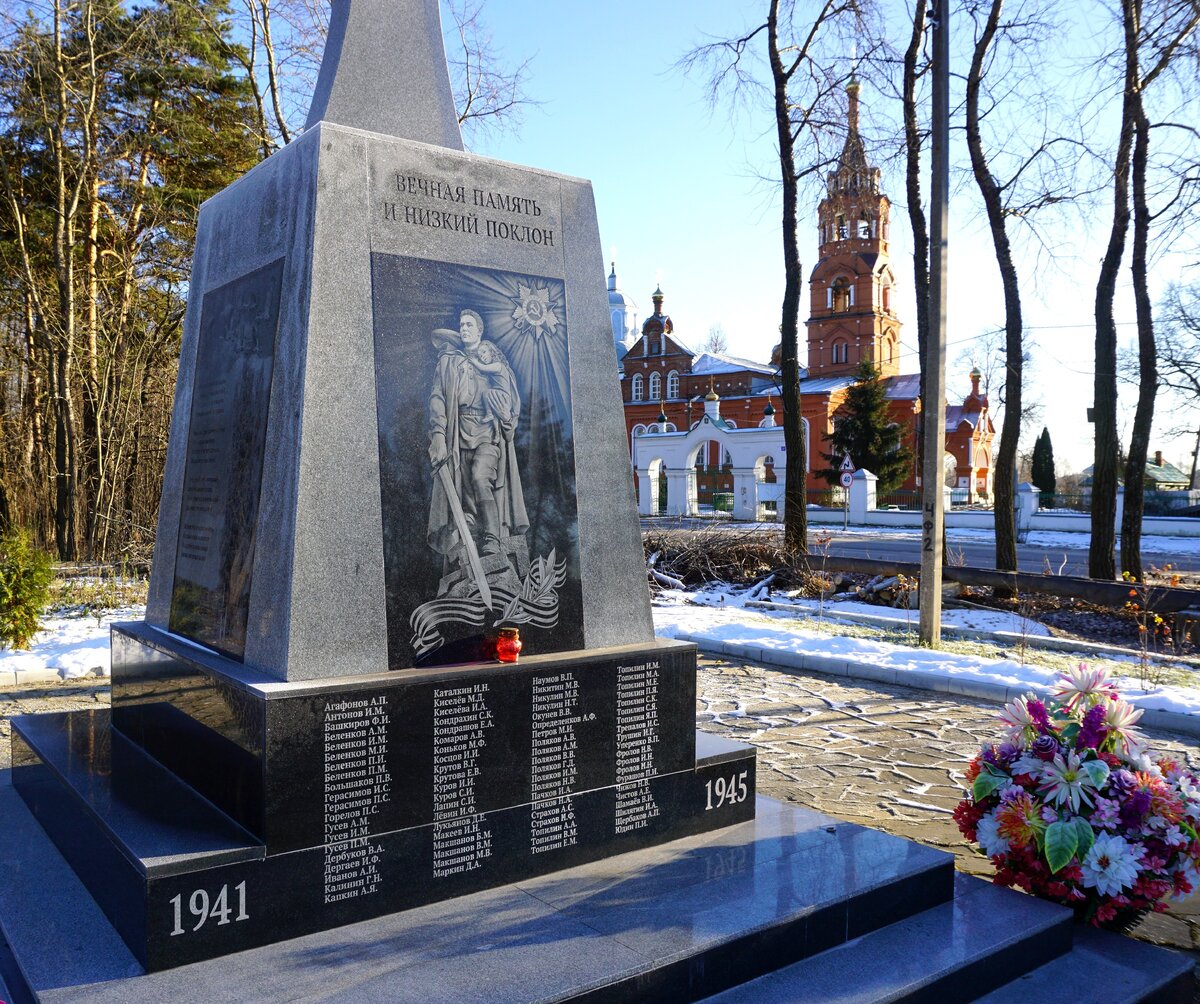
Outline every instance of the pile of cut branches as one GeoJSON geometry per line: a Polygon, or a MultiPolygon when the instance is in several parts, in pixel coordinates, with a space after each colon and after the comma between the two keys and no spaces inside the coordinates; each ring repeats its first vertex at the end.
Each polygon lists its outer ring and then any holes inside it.
{"type": "Polygon", "coordinates": [[[649,530],[642,535],[651,582],[661,587],[683,589],[717,581],[735,584],[758,582],[767,576],[774,576],[772,587],[780,589],[807,588],[813,575],[803,566],[795,564],[784,549],[780,535],[723,525],[701,530],[649,530]]]}

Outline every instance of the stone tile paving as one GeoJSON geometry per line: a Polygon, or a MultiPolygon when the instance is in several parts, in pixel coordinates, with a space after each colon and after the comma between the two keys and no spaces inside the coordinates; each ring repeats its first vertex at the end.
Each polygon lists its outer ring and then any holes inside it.
{"type": "MultiPolygon", "coordinates": [[[[997,704],[890,685],[776,670],[754,663],[701,655],[698,685],[698,727],[758,746],[758,791],[769,796],[801,804],[839,818],[888,831],[954,853],[959,870],[991,878],[991,863],[973,851],[958,831],[951,814],[964,789],[962,770],[984,741],[995,741],[997,704]]],[[[1169,913],[1149,916],[1133,933],[1137,938],[1190,951],[1200,966],[1200,898],[1200,894],[1174,905],[1169,913]]],[[[1200,770],[1200,740],[1147,729],[1155,752],[1169,753],[1200,770]]]]}
{"type": "MultiPolygon", "coordinates": [[[[759,747],[758,787],[762,794],[808,806],[836,817],[880,829],[955,853],[960,871],[990,876],[990,864],[972,851],[959,833],[950,814],[962,793],[962,769],[981,743],[996,736],[996,704],[889,685],[781,671],[753,663],[701,655],[698,685],[698,727],[759,747]]],[[[95,708],[109,705],[109,681],[87,678],[0,691],[0,769],[10,766],[10,719],[13,715],[95,708]]],[[[1200,965],[1200,895],[1178,904],[1169,914],[1148,917],[1134,933],[1138,938],[1190,951],[1200,965]]],[[[1169,752],[1200,770],[1200,740],[1146,729],[1156,751],[1169,752]]]]}

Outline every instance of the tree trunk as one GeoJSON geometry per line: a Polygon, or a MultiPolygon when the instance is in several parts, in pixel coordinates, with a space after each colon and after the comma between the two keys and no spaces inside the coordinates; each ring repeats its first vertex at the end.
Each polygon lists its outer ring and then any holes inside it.
{"type": "Polygon", "coordinates": [[[1004,292],[1006,344],[1005,412],[999,450],[996,457],[994,510],[996,567],[1001,570],[1017,570],[1014,476],[1022,412],[1023,327],[1018,278],[1006,229],[1001,189],[991,174],[981,140],[979,102],[984,63],[999,26],[1003,0],[992,0],[988,20],[975,48],[968,76],[966,93],[967,137],[974,178],[982,196],[1004,292]]]}
{"type": "Polygon", "coordinates": [[[1137,55],[1141,0],[1122,0],[1125,65],[1121,124],[1113,178],[1114,212],[1110,233],[1097,284],[1095,311],[1096,320],[1094,398],[1095,440],[1091,504],[1091,535],[1089,551],[1089,575],[1094,578],[1115,579],[1115,521],[1119,443],[1116,422],[1117,398],[1117,336],[1113,308],[1116,286],[1130,220],[1129,193],[1130,156],[1133,139],[1138,76],[1137,55]]]}
{"type": "Polygon", "coordinates": [[[768,17],[768,47],[774,87],[774,101],[782,181],[782,230],[785,272],[785,285],[781,321],[781,366],[786,464],[784,531],[784,549],[797,556],[807,554],[806,470],[807,466],[807,446],[801,412],[802,403],[799,384],[798,319],[803,283],[797,238],[797,183],[794,156],[794,140],[788,106],[787,90],[789,77],[783,66],[779,49],[778,22],[779,0],[771,0],[768,17]]]}
{"type": "Polygon", "coordinates": [[[1137,581],[1143,580],[1140,545],[1144,507],[1145,470],[1158,385],[1157,350],[1150,297],[1147,282],[1147,253],[1150,216],[1147,200],[1146,177],[1150,128],[1139,91],[1135,94],[1134,125],[1134,147],[1132,155],[1132,193],[1133,239],[1131,269],[1137,321],[1139,356],[1139,391],[1125,471],[1125,491],[1121,535],[1121,570],[1137,581]]]}
{"type": "Polygon", "coordinates": [[[912,34],[903,62],[903,106],[906,152],[906,190],[908,215],[913,236],[913,271],[916,306],[918,357],[921,362],[919,393],[921,408],[917,418],[916,451],[918,474],[924,470],[924,422],[929,409],[926,399],[926,374],[924,368],[929,326],[929,236],[927,222],[922,203],[920,176],[922,141],[916,104],[917,96],[918,61],[925,29],[926,9],[924,2],[918,2],[914,9],[912,34]]]}

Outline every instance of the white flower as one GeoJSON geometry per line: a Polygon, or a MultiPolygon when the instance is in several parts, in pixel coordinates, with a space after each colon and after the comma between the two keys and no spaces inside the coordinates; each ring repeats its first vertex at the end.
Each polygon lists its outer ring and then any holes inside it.
{"type": "Polygon", "coordinates": [[[1063,672],[1060,677],[1061,683],[1054,692],[1056,696],[1066,697],[1065,705],[1072,710],[1079,704],[1090,707],[1117,694],[1115,686],[1107,681],[1107,672],[1102,668],[1091,668],[1082,663],[1075,668],[1063,672]]]}
{"type": "Polygon", "coordinates": [[[1036,723],[1028,707],[1028,700],[1034,696],[1030,695],[1019,697],[1005,704],[998,717],[1000,721],[1008,727],[1007,738],[1014,743],[1020,743],[1024,737],[1033,735],[1036,731],[1036,723]]]}
{"type": "Polygon", "coordinates": [[[1133,760],[1147,759],[1146,767],[1139,765],[1139,769],[1148,769],[1152,765],[1141,748],[1140,735],[1134,727],[1143,715],[1143,709],[1135,708],[1125,700],[1107,700],[1104,705],[1105,710],[1104,725],[1111,735],[1116,736],[1127,757],[1133,760]]]}
{"type": "Polygon", "coordinates": [[[985,854],[989,857],[999,854],[1006,854],[1010,849],[1009,841],[998,833],[998,826],[994,811],[985,814],[979,821],[976,828],[976,839],[985,854]]]}
{"type": "Polygon", "coordinates": [[[1136,880],[1143,850],[1130,844],[1122,837],[1101,832],[1096,835],[1095,841],[1082,862],[1082,879],[1084,887],[1094,887],[1101,896],[1113,896],[1132,886],[1136,880]]]}
{"type": "Polygon", "coordinates": [[[1029,775],[1035,778],[1040,777],[1047,762],[1026,752],[1012,764],[1010,771],[1013,776],[1023,775],[1029,775]]]}
{"type": "Polygon", "coordinates": [[[1092,805],[1091,792],[1095,792],[1096,786],[1091,776],[1083,770],[1080,757],[1072,751],[1065,756],[1056,755],[1053,761],[1045,764],[1039,785],[1039,792],[1055,805],[1069,805],[1073,813],[1079,813],[1081,804],[1092,805]]]}

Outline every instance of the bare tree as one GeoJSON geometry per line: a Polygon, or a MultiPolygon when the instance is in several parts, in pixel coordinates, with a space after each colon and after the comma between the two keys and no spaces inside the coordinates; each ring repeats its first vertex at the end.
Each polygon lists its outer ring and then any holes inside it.
{"type": "Polygon", "coordinates": [[[801,417],[800,368],[798,337],[803,278],[798,241],[797,201],[802,184],[817,180],[835,158],[833,143],[841,134],[840,91],[848,76],[836,70],[851,38],[862,32],[868,0],[826,0],[813,10],[802,10],[796,0],[768,0],[765,20],[736,37],[702,45],[685,56],[680,65],[686,70],[702,67],[710,73],[710,97],[714,103],[727,95],[733,100],[767,99],[773,108],[782,201],[782,235],[785,288],[781,312],[780,355],[786,460],[784,548],[793,554],[807,554],[807,481],[808,449],[801,417]],[[766,83],[756,74],[754,46],[764,44],[769,75],[766,83]]]}
{"type": "Polygon", "coordinates": [[[1076,156],[1077,140],[1057,133],[1050,123],[1049,103],[1039,92],[1037,53],[1050,28],[1043,0],[1017,0],[1010,14],[1005,9],[1005,0],[989,0],[970,12],[984,16],[978,27],[966,84],[966,133],[973,177],[981,195],[1003,289],[1005,308],[1005,367],[1003,423],[995,465],[995,540],[997,569],[1017,569],[1014,505],[1015,476],[1022,419],[1025,354],[1021,291],[1009,223],[1022,223],[1036,239],[1035,218],[1042,211],[1072,200],[1076,195],[1070,165],[1076,156]],[[1003,120],[1002,110],[1007,99],[1019,99],[1020,129],[1003,120]],[[985,145],[984,124],[991,124],[991,149],[985,145]]]}
{"type": "Polygon", "coordinates": [[[929,301],[930,267],[929,229],[922,201],[921,180],[921,157],[926,131],[922,129],[918,106],[918,84],[929,68],[929,61],[921,52],[926,29],[926,3],[922,0],[915,0],[912,17],[912,30],[902,65],[902,102],[904,126],[907,210],[913,239],[913,282],[915,290],[918,357],[921,362],[919,393],[921,403],[917,433],[917,471],[923,470],[924,443],[923,426],[927,414],[925,361],[929,327],[929,301]]]}
{"type": "Polygon", "coordinates": [[[448,58],[459,123],[466,131],[518,130],[523,120],[523,111],[537,103],[525,91],[532,56],[512,66],[504,61],[482,19],[484,0],[449,0],[448,6],[459,45],[450,50],[448,58]]]}
{"type": "Polygon", "coordinates": [[[728,340],[724,328],[719,324],[715,324],[710,327],[706,338],[701,347],[702,351],[714,353],[722,353],[728,350],[728,340]]]}
{"type": "MultiPolygon", "coordinates": [[[[1125,470],[1125,496],[1121,535],[1121,570],[1138,581],[1143,577],[1140,548],[1144,503],[1145,471],[1159,381],[1156,342],[1148,283],[1148,262],[1150,231],[1154,215],[1149,204],[1148,179],[1152,125],[1146,111],[1146,89],[1161,75],[1200,22],[1200,4],[1195,0],[1164,0],[1148,19],[1143,18],[1143,0],[1123,0],[1132,29],[1124,37],[1138,45],[1133,55],[1134,87],[1129,107],[1133,117],[1132,188],[1133,248],[1130,262],[1138,331],[1138,395],[1125,470]],[[1141,50],[1150,51],[1151,68],[1138,80],[1141,50]]],[[[1172,199],[1168,208],[1178,211],[1177,199],[1172,199]]]]}

